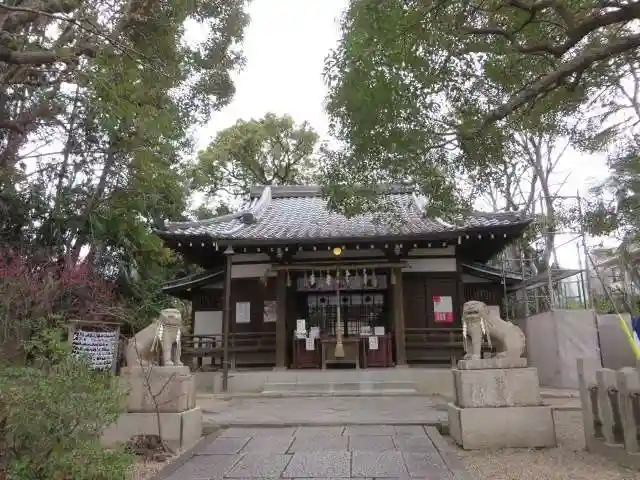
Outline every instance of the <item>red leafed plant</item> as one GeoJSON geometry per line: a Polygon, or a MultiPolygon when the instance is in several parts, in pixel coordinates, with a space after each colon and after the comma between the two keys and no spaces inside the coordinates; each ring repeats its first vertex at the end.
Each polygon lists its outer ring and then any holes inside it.
{"type": "Polygon", "coordinates": [[[6,347],[7,343],[18,344],[28,336],[35,323],[54,316],[61,320],[74,319],[90,320],[111,319],[122,316],[114,294],[113,286],[101,276],[89,263],[74,263],[65,258],[54,258],[45,254],[29,255],[7,249],[0,249],[0,339],[6,347]]]}

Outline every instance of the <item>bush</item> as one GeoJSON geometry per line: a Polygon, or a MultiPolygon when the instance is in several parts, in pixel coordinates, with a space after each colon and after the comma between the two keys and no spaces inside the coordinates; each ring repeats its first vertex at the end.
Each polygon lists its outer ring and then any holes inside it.
{"type": "Polygon", "coordinates": [[[39,337],[39,345],[35,338],[29,348],[35,352],[55,352],[55,361],[45,357],[37,357],[30,366],[0,365],[0,477],[15,480],[121,480],[128,478],[134,458],[123,449],[107,451],[100,445],[100,438],[104,428],[117,420],[123,409],[125,393],[111,374],[92,371],[85,359],[72,357],[65,348],[58,345],[58,335],[44,330],[39,337]]]}

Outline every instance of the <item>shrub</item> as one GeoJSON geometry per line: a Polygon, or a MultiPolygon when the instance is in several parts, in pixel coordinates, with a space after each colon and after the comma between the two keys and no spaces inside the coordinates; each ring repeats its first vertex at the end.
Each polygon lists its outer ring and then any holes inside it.
{"type": "Polygon", "coordinates": [[[115,378],[109,374],[92,371],[85,359],[67,355],[58,363],[53,365],[23,366],[0,366],[0,472],[4,471],[10,480],[122,480],[128,477],[134,458],[123,450],[105,451],[100,444],[100,437],[104,428],[115,421],[122,410],[125,393],[119,388],[115,378]]]}

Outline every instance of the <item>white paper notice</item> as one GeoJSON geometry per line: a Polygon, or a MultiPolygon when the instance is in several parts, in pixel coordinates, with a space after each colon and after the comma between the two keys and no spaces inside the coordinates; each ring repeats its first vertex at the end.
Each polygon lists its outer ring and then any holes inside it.
{"type": "Polygon", "coordinates": [[[378,337],[376,336],[370,336],[368,345],[370,350],[378,350],[378,337]]]}
{"type": "Polygon", "coordinates": [[[363,336],[370,336],[371,334],[371,327],[368,325],[362,325],[360,329],[360,335],[363,336]]]}
{"type": "Polygon", "coordinates": [[[236,302],[236,323],[241,324],[250,323],[250,310],[251,302],[236,302]]]}
{"type": "Polygon", "coordinates": [[[385,327],[383,326],[376,326],[374,329],[374,335],[377,336],[384,336],[385,334],[385,327]]]}
{"type": "Polygon", "coordinates": [[[312,337],[307,337],[305,343],[307,352],[308,351],[314,351],[315,349],[315,339],[312,337]]]}
{"type": "Polygon", "coordinates": [[[297,319],[297,324],[296,331],[300,332],[305,331],[306,331],[306,320],[304,319],[297,319]]]}
{"type": "Polygon", "coordinates": [[[309,337],[312,338],[319,338],[319,327],[315,326],[316,327],[311,327],[309,331],[309,337]]]}

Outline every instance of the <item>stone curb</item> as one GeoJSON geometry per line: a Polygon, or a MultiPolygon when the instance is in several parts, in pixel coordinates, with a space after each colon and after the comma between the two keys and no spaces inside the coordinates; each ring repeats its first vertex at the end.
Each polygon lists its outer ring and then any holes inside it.
{"type": "Polygon", "coordinates": [[[425,426],[426,433],[430,438],[447,466],[453,475],[454,480],[473,480],[456,451],[446,442],[444,438],[436,428],[431,426],[425,426]]]}
{"type": "Polygon", "coordinates": [[[267,398],[300,398],[353,397],[433,397],[434,395],[417,392],[400,392],[362,391],[344,391],[342,392],[277,392],[255,393],[243,393],[231,394],[217,393],[201,394],[196,397],[196,401],[201,400],[221,400],[267,398]]]}
{"type": "Polygon", "coordinates": [[[194,445],[182,453],[172,461],[160,469],[150,480],[161,480],[165,479],[177,471],[181,467],[187,463],[204,444],[216,438],[222,429],[217,428],[214,430],[203,428],[203,431],[208,430],[194,445]]]}
{"type": "Polygon", "coordinates": [[[247,428],[262,428],[285,427],[298,427],[317,426],[321,427],[344,426],[398,425],[405,426],[412,426],[414,425],[441,428],[448,423],[447,420],[409,420],[405,421],[388,421],[384,422],[376,421],[350,421],[298,422],[268,421],[259,423],[255,422],[249,422],[235,421],[231,423],[204,423],[204,429],[213,427],[219,429],[236,428],[234,427],[247,428]]]}

